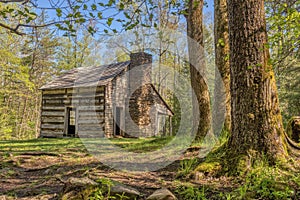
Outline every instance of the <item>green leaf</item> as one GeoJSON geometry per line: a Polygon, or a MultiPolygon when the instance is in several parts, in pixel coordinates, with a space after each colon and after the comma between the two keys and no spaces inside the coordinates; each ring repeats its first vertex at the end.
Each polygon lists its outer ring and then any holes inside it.
{"type": "Polygon", "coordinates": [[[89,9],[88,8],[88,7],[85,3],[83,6],[84,11],[85,10],[89,9]]]}
{"type": "Polygon", "coordinates": [[[114,18],[108,18],[106,23],[107,23],[108,26],[111,26],[113,19],[114,18]]]}
{"type": "Polygon", "coordinates": [[[115,0],[109,0],[108,4],[105,6],[112,6],[115,2],[115,0]]]}
{"type": "Polygon", "coordinates": [[[94,14],[90,12],[89,11],[89,15],[93,18],[95,18],[94,14]]]}
{"type": "Polygon", "coordinates": [[[27,13],[29,13],[30,12],[28,8],[26,7],[24,8],[27,13]]]}
{"type": "Polygon", "coordinates": [[[89,26],[88,28],[88,32],[93,35],[96,31],[93,27],[89,26]]]}
{"type": "Polygon", "coordinates": [[[98,12],[98,14],[97,14],[99,19],[102,19],[102,12],[98,12]]]}
{"type": "Polygon", "coordinates": [[[153,16],[154,16],[152,12],[149,16],[149,20],[152,21],[153,20],[153,16]]]}
{"type": "Polygon", "coordinates": [[[152,26],[142,23],[141,26],[149,28],[150,27],[152,26]]]}
{"type": "Polygon", "coordinates": [[[29,17],[26,19],[26,23],[28,23],[32,21],[34,19],[31,17],[29,17]]]}
{"type": "Polygon", "coordinates": [[[85,18],[81,18],[77,21],[82,24],[86,22],[86,19],[85,18]]]}
{"type": "Polygon", "coordinates": [[[220,38],[218,41],[218,42],[217,46],[224,47],[225,46],[225,42],[224,42],[223,38],[220,38]]]}
{"type": "Polygon", "coordinates": [[[37,14],[33,12],[28,13],[32,15],[34,16],[37,16],[37,14]]]}
{"type": "Polygon", "coordinates": [[[81,7],[79,5],[75,5],[77,6],[74,6],[73,10],[77,10],[81,7]]]}
{"type": "Polygon", "coordinates": [[[133,24],[132,24],[126,27],[126,30],[131,30],[136,26],[138,25],[135,23],[133,24]]]}
{"type": "Polygon", "coordinates": [[[18,15],[24,16],[25,13],[19,10],[17,10],[18,15]]]}
{"type": "Polygon", "coordinates": [[[124,12],[125,17],[128,19],[130,19],[131,18],[129,14],[126,12],[124,12]]]}
{"type": "Polygon", "coordinates": [[[119,5],[119,10],[124,10],[124,6],[125,7],[123,3],[121,2],[119,5]]]}
{"type": "Polygon", "coordinates": [[[250,70],[254,68],[253,67],[252,65],[248,65],[250,66],[246,66],[248,67],[246,68],[250,70]]]}
{"type": "Polygon", "coordinates": [[[75,18],[79,18],[82,17],[81,12],[76,12],[74,15],[75,18]]]}
{"type": "Polygon", "coordinates": [[[62,10],[60,8],[56,8],[56,15],[59,17],[63,16],[62,15],[62,10]]]}
{"type": "Polygon", "coordinates": [[[92,4],[91,6],[92,10],[96,10],[97,8],[96,4],[92,4]]]}

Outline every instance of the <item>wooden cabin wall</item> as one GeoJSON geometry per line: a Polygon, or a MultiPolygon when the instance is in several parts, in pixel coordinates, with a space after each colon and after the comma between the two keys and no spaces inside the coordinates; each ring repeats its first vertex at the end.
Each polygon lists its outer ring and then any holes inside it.
{"type": "Polygon", "coordinates": [[[106,102],[105,100],[105,135],[108,137],[113,137],[113,132],[114,128],[113,125],[113,113],[112,96],[112,84],[110,81],[107,85],[105,93],[106,97],[105,95],[106,102]]]}
{"type": "MultiPolygon", "coordinates": [[[[105,128],[106,136],[108,137],[112,137],[114,136],[114,132],[115,126],[114,122],[116,107],[120,107],[123,109],[122,112],[122,116],[125,117],[125,101],[127,97],[127,87],[128,89],[127,82],[127,73],[123,72],[110,82],[108,84],[106,88],[106,98],[105,96],[106,101],[105,120],[106,120],[105,125],[106,123],[105,128]]],[[[123,117],[121,120],[121,127],[120,127],[123,133],[125,130],[125,125],[124,127],[125,120],[123,117]]]]}
{"type": "Polygon", "coordinates": [[[96,88],[95,87],[85,88],[76,88],[44,90],[42,92],[42,101],[41,124],[41,128],[40,137],[62,137],[66,135],[66,131],[67,121],[66,122],[67,108],[72,107],[76,108],[77,112],[77,123],[76,136],[83,137],[104,137],[105,111],[105,86],[100,86],[96,88]]]}

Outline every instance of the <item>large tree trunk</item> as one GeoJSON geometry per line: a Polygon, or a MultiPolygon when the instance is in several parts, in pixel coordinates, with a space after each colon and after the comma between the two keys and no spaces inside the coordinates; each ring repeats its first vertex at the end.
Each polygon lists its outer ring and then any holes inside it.
{"type": "Polygon", "coordinates": [[[229,24],[231,86],[232,126],[231,128],[232,132],[229,138],[228,145],[230,154],[227,156],[232,157],[230,165],[234,168],[238,167],[237,161],[248,160],[245,164],[251,165],[251,160],[265,155],[270,164],[279,159],[284,159],[287,154],[285,146],[284,133],[273,70],[269,63],[269,51],[267,47],[267,38],[265,17],[264,4],[264,0],[228,0],[229,24]]]}
{"type": "Polygon", "coordinates": [[[214,24],[215,46],[215,61],[216,65],[215,78],[214,101],[213,119],[214,133],[218,135],[222,130],[230,132],[231,122],[230,84],[230,77],[229,54],[229,42],[228,25],[227,4],[226,0],[214,0],[214,24]]]}
{"type": "Polygon", "coordinates": [[[206,71],[206,67],[204,58],[203,37],[203,30],[202,26],[203,18],[202,14],[203,4],[203,0],[189,0],[186,18],[187,22],[187,35],[189,36],[188,41],[188,46],[190,66],[191,84],[195,95],[193,95],[194,126],[193,128],[197,130],[196,135],[196,140],[199,141],[201,140],[209,133],[211,125],[210,100],[207,82],[205,76],[206,71]]]}

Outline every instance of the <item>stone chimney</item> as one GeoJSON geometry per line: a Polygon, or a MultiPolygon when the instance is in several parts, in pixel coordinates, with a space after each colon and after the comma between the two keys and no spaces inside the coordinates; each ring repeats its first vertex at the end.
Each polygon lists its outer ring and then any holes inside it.
{"type": "Polygon", "coordinates": [[[148,83],[152,83],[151,82],[152,55],[149,54],[144,52],[139,52],[137,53],[131,53],[130,56],[130,64],[128,69],[129,71],[129,86],[128,84],[129,93],[133,92],[141,86],[148,83]]]}
{"type": "Polygon", "coordinates": [[[133,137],[138,137],[152,127],[150,125],[152,120],[153,120],[150,114],[150,110],[154,103],[152,93],[151,82],[152,60],[152,55],[148,54],[144,52],[140,52],[136,53],[132,53],[130,56],[130,64],[128,68],[128,97],[127,102],[129,103],[128,108],[128,114],[125,118],[126,133],[133,137]]]}

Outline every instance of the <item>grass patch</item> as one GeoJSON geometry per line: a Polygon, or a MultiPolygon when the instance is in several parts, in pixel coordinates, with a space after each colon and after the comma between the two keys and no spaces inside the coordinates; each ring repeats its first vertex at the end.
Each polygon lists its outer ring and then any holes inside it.
{"type": "Polygon", "coordinates": [[[170,142],[173,138],[174,137],[153,137],[149,138],[140,138],[136,139],[126,138],[114,138],[110,140],[116,145],[129,151],[135,152],[137,153],[144,152],[148,152],[157,150],[163,147],[170,142]]]}
{"type": "Polygon", "coordinates": [[[193,158],[191,159],[185,159],[180,161],[180,166],[177,173],[176,177],[179,178],[187,178],[190,173],[194,170],[198,163],[198,162],[197,158],[193,158]]]}
{"type": "Polygon", "coordinates": [[[68,138],[58,139],[38,138],[40,139],[24,140],[15,140],[17,141],[12,140],[0,141],[0,152],[3,152],[8,153],[6,152],[12,153],[16,155],[21,154],[27,152],[50,152],[61,153],[66,152],[69,148],[81,150],[79,151],[85,150],[84,146],[79,138],[68,138]]]}
{"type": "Polygon", "coordinates": [[[188,183],[181,183],[176,187],[175,194],[176,192],[177,196],[180,196],[180,199],[189,200],[206,200],[210,199],[206,196],[208,196],[206,192],[206,188],[204,186],[200,187],[196,187],[195,185],[188,183]]]}
{"type": "MultiPolygon", "coordinates": [[[[80,138],[38,138],[40,139],[24,140],[10,140],[0,141],[0,153],[4,156],[8,156],[8,153],[13,153],[11,154],[18,155],[23,153],[32,152],[45,152],[62,153],[70,151],[75,152],[85,152],[86,148],[80,138]]],[[[158,138],[152,137],[154,138],[113,138],[109,139],[111,145],[115,145],[125,149],[129,151],[136,152],[145,152],[154,151],[161,148],[173,139],[173,137],[158,138]]]]}
{"type": "Polygon", "coordinates": [[[236,189],[232,194],[240,199],[245,199],[246,197],[249,199],[255,199],[259,198],[266,199],[299,199],[300,195],[297,192],[297,188],[299,188],[299,182],[297,182],[299,175],[294,173],[283,170],[275,166],[269,166],[262,161],[256,163],[254,168],[245,175],[245,180],[244,184],[236,189]]]}

